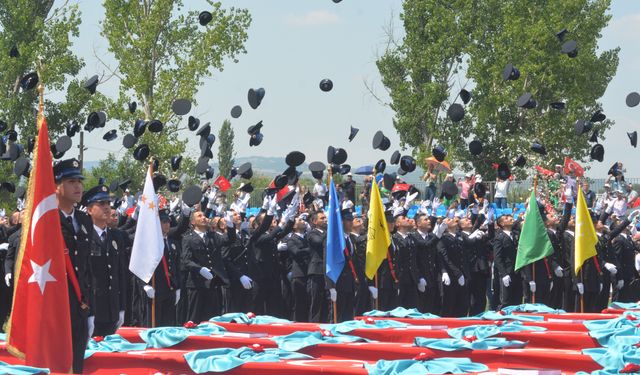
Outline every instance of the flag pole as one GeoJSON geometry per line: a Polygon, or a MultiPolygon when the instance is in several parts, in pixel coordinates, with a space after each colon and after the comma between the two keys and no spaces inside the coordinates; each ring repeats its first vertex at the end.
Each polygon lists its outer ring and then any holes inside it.
{"type": "MultiPolygon", "coordinates": [[[[534,202],[537,206],[537,190],[538,180],[538,176],[537,173],[534,177],[534,183],[533,187],[534,191],[534,197],[536,197],[536,201],[534,202]]],[[[536,281],[535,262],[533,262],[532,265],[532,279],[535,285],[536,281]]],[[[536,304],[536,292],[531,291],[532,297],[532,303],[536,304]]],[[[532,202],[529,202],[529,204],[532,204],[532,202]]]]}
{"type": "MultiPolygon", "coordinates": [[[[336,296],[336,301],[332,301],[332,305],[333,319],[334,324],[337,324],[337,298],[336,296]]],[[[332,180],[332,169],[331,164],[329,164],[327,169],[328,173],[327,180],[327,184],[330,185],[332,180]]],[[[327,260],[325,255],[325,257],[325,270],[326,268],[326,262],[327,260]]],[[[331,193],[328,198],[331,199],[331,193]]],[[[337,205],[340,202],[336,202],[337,205]]],[[[330,186],[327,187],[330,189],[330,186]]],[[[336,293],[337,295],[337,291],[336,289],[336,293]]]]}
{"type": "MultiPolygon", "coordinates": [[[[375,298],[375,306],[376,310],[379,310],[379,300],[378,279],[378,270],[376,270],[376,272],[374,276],[374,283],[375,287],[378,292],[378,298],[375,298]]],[[[373,189],[373,184],[377,183],[375,177],[377,173],[377,172],[374,166],[374,168],[372,171],[372,176],[371,185],[372,183],[371,189],[373,189]]],[[[370,194],[369,200],[371,200],[371,191],[370,194]]],[[[366,265],[366,260],[365,263],[366,265]]]]}
{"type": "MultiPolygon", "coordinates": [[[[156,302],[155,295],[154,293],[154,298],[152,298],[151,313],[151,327],[155,329],[156,323],[156,302]]],[[[155,159],[152,156],[149,166],[149,172],[152,176],[154,172],[153,168],[154,162],[155,159]]],[[[152,276],[151,281],[152,287],[155,293],[155,271],[152,276]]]]}
{"type": "MultiPolygon", "coordinates": [[[[580,312],[584,314],[584,294],[580,294],[580,312]]],[[[576,199],[578,194],[577,189],[580,189],[580,179],[578,176],[576,179],[576,199]]],[[[584,288],[584,275],[582,271],[582,269],[580,269],[580,278],[584,288]]],[[[574,240],[574,242],[574,254],[575,252],[575,247],[576,245],[574,240]]],[[[575,259],[575,254],[574,256],[574,261],[575,259]]],[[[576,204],[576,208],[577,210],[577,206],[576,204]]],[[[576,214],[577,216],[577,211],[576,214]]],[[[584,289],[583,290],[584,293],[584,289]]]]}

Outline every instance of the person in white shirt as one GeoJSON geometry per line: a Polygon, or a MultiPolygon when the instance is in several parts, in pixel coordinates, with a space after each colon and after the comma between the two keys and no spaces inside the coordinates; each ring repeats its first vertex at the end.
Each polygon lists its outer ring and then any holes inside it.
{"type": "Polygon", "coordinates": [[[494,201],[496,204],[497,208],[507,208],[508,203],[507,198],[510,185],[510,181],[508,179],[504,180],[498,178],[495,184],[495,188],[494,201]]]}
{"type": "Polygon", "coordinates": [[[323,207],[326,203],[326,199],[328,191],[326,184],[323,183],[322,179],[317,179],[312,192],[313,196],[317,198],[317,199],[321,199],[323,203],[323,207]]]}
{"type": "Polygon", "coordinates": [[[626,186],[627,202],[630,206],[638,198],[638,194],[633,188],[633,184],[629,183],[626,186]]]}

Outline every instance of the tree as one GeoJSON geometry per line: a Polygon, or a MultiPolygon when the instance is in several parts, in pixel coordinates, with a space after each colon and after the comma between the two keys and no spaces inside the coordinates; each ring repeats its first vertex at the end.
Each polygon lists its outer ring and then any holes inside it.
{"type": "MultiPolygon", "coordinates": [[[[538,163],[557,164],[567,155],[583,161],[587,156],[591,146],[588,142],[589,135],[576,136],[572,127],[577,119],[590,120],[592,113],[601,108],[598,101],[617,69],[619,48],[596,54],[597,40],[610,18],[606,13],[611,0],[551,0],[543,2],[533,2],[522,0],[489,0],[480,2],[420,0],[404,0],[402,18],[406,35],[400,44],[391,44],[377,63],[384,84],[390,93],[392,109],[396,112],[394,122],[403,146],[414,147],[416,156],[426,156],[436,143],[447,147],[450,161],[464,169],[474,168],[481,173],[491,177],[496,175],[490,164],[502,162],[512,163],[519,154],[527,156],[529,168],[538,163]],[[455,123],[446,117],[446,110],[453,101],[462,102],[457,96],[461,87],[471,90],[473,98],[462,121],[455,123]],[[572,59],[560,52],[562,43],[555,34],[563,28],[570,30],[564,41],[576,39],[579,50],[578,56],[572,59]],[[530,92],[538,103],[538,108],[526,110],[517,107],[516,100],[526,92],[530,92]],[[519,80],[503,82],[501,73],[507,62],[515,65],[521,72],[519,80]],[[468,142],[478,138],[484,145],[483,155],[472,157],[467,148],[468,142]],[[529,151],[532,141],[538,141],[545,145],[548,155],[544,158],[529,151]],[[552,110],[548,104],[559,101],[566,102],[566,110],[552,110]],[[454,82],[467,82],[458,86],[454,82]]],[[[601,137],[613,123],[608,120],[596,125],[601,137]]]]}
{"type": "Polygon", "coordinates": [[[219,145],[218,150],[218,162],[219,174],[228,178],[234,163],[235,152],[234,151],[234,131],[229,120],[225,120],[222,125],[219,131],[218,138],[219,145]]]}
{"type": "Polygon", "coordinates": [[[146,120],[157,119],[164,123],[163,133],[145,133],[140,142],[148,144],[151,149],[151,155],[166,161],[172,156],[184,154],[186,141],[178,139],[180,118],[171,111],[172,103],[177,99],[186,99],[197,105],[194,98],[205,77],[210,77],[214,70],[223,71],[223,61],[230,59],[235,62],[238,54],[245,52],[244,45],[251,20],[248,11],[234,8],[223,10],[219,2],[208,1],[213,19],[206,27],[200,26],[198,22],[198,12],[179,13],[183,5],[182,0],[148,0],[140,1],[118,0],[104,0],[105,16],[101,33],[109,41],[109,50],[118,62],[118,68],[112,72],[119,81],[119,97],[108,104],[110,117],[121,121],[120,129],[125,133],[130,132],[136,119],[141,118],[146,120]],[[136,113],[130,115],[126,104],[133,100],[140,104],[136,113]]]}

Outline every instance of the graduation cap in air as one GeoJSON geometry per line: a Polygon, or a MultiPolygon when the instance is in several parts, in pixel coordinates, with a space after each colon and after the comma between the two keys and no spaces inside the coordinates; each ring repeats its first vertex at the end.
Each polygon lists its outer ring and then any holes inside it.
{"type": "Polygon", "coordinates": [[[185,99],[176,99],[172,104],[172,110],[176,115],[181,116],[186,115],[191,110],[192,104],[189,100],[185,99]]]}
{"type": "Polygon", "coordinates": [[[155,133],[163,132],[162,131],[164,126],[162,122],[156,119],[152,120],[151,120],[147,126],[149,131],[155,133]]]}
{"type": "MultiPolygon", "coordinates": [[[[1,160],[16,161],[20,156],[22,151],[20,147],[14,143],[12,143],[5,146],[5,153],[1,156],[1,160]]],[[[2,143],[1,141],[0,144],[2,143]]]]}
{"type": "Polygon", "coordinates": [[[278,175],[273,179],[265,189],[265,193],[269,195],[273,194],[282,189],[288,184],[289,180],[287,176],[283,175],[278,175]]]}
{"type": "Polygon", "coordinates": [[[95,75],[85,81],[83,87],[93,95],[96,91],[99,80],[98,76],[96,75],[95,75]]]}
{"type": "MultiPolygon", "coordinates": [[[[29,154],[34,151],[33,150],[35,146],[35,137],[30,137],[27,142],[27,153],[29,154]]],[[[0,153],[2,153],[1,151],[0,153]]]]}
{"type": "Polygon", "coordinates": [[[188,119],[188,129],[191,131],[196,131],[198,128],[200,124],[200,120],[197,118],[193,116],[189,116],[188,119]]]}
{"type": "Polygon", "coordinates": [[[140,119],[136,120],[134,125],[133,134],[136,138],[140,138],[144,133],[146,129],[147,123],[143,120],[140,119]]]}
{"type": "Polygon", "coordinates": [[[211,127],[209,122],[206,123],[206,124],[201,127],[197,130],[196,135],[201,137],[202,138],[206,138],[210,135],[211,131],[211,127]]]}
{"type": "Polygon", "coordinates": [[[578,135],[582,135],[586,133],[587,133],[593,129],[593,123],[591,122],[586,121],[582,120],[577,120],[574,125],[575,134],[578,135]]]}
{"type": "Polygon", "coordinates": [[[513,64],[509,63],[505,67],[502,72],[502,77],[504,81],[513,80],[518,80],[520,76],[520,72],[513,64]]]}
{"type": "Polygon", "coordinates": [[[201,201],[202,193],[201,187],[194,185],[188,187],[183,191],[182,198],[183,203],[190,207],[192,207],[201,201]]]}
{"type": "Polygon", "coordinates": [[[103,139],[106,141],[111,141],[116,139],[117,137],[117,133],[116,129],[114,129],[109,131],[103,135],[103,139]]]}
{"type": "Polygon", "coordinates": [[[526,159],[523,155],[519,155],[516,160],[514,164],[515,167],[523,168],[526,164],[526,159]]]}
{"type": "Polygon", "coordinates": [[[60,153],[63,154],[69,150],[72,146],[72,141],[70,137],[66,136],[62,136],[56,141],[55,146],[56,153],[60,153]]]}
{"type": "Polygon", "coordinates": [[[70,137],[74,137],[73,136],[80,131],[80,127],[78,123],[76,121],[72,121],[66,125],[66,135],[70,137]]]}
{"type": "Polygon", "coordinates": [[[201,26],[205,26],[212,21],[213,17],[212,14],[208,11],[201,11],[199,14],[198,19],[199,23],[201,26]]]}
{"type": "Polygon", "coordinates": [[[438,162],[443,162],[447,155],[447,151],[445,150],[443,146],[442,146],[439,145],[432,149],[432,154],[438,162]]]}
{"type": "Polygon", "coordinates": [[[179,179],[169,179],[167,182],[167,190],[174,193],[179,191],[182,183],[181,182],[179,179]]]}
{"type": "Polygon", "coordinates": [[[249,104],[253,109],[257,109],[258,107],[261,103],[265,95],[265,89],[263,88],[259,88],[255,90],[252,87],[248,92],[248,100],[249,104]]]}
{"type": "Polygon", "coordinates": [[[2,182],[0,185],[0,189],[5,190],[11,193],[15,193],[15,191],[16,189],[14,184],[10,182],[2,182]]]}
{"type": "Polygon", "coordinates": [[[123,139],[123,143],[122,141],[123,147],[124,147],[128,149],[132,148],[137,142],[138,138],[131,134],[126,134],[123,139]]]}
{"type": "Polygon", "coordinates": [[[599,130],[595,129],[592,134],[589,140],[589,142],[596,143],[598,143],[598,131],[599,130]]]}
{"type": "Polygon", "coordinates": [[[445,196],[447,199],[451,199],[454,196],[458,194],[458,188],[455,182],[447,180],[443,182],[442,187],[442,192],[445,196]]]}
{"type": "Polygon", "coordinates": [[[135,101],[131,101],[133,102],[128,103],[128,109],[131,114],[134,114],[137,108],[137,103],[135,101]]]}
{"type": "Polygon", "coordinates": [[[119,186],[119,182],[116,180],[111,182],[108,187],[109,187],[109,191],[114,192],[116,192],[119,186]]]}
{"type": "Polygon", "coordinates": [[[216,139],[214,134],[209,134],[206,136],[201,136],[199,142],[199,146],[201,151],[203,152],[206,150],[211,148],[215,142],[215,138],[216,139]]]}
{"type": "Polygon", "coordinates": [[[203,157],[209,158],[209,159],[213,158],[213,154],[211,149],[209,148],[204,148],[206,149],[202,149],[201,152],[200,156],[203,157]]]}
{"type": "Polygon", "coordinates": [[[312,175],[315,179],[322,179],[324,171],[326,168],[325,164],[321,162],[317,161],[316,161],[309,164],[309,169],[312,175]]]}
{"type": "Polygon", "coordinates": [[[14,173],[19,177],[23,176],[25,177],[29,177],[30,163],[28,159],[23,157],[19,157],[16,161],[14,165],[14,173]]]}
{"type": "Polygon", "coordinates": [[[11,129],[5,133],[6,139],[12,142],[16,142],[17,140],[18,134],[15,130],[11,129]]]}
{"type": "Polygon", "coordinates": [[[531,146],[531,149],[532,151],[541,155],[546,155],[547,153],[545,148],[541,143],[537,142],[533,142],[531,146]]]}
{"type": "Polygon", "coordinates": [[[630,132],[632,133],[627,132],[627,135],[631,143],[631,144],[634,148],[637,147],[637,131],[630,132]]]}
{"type": "Polygon", "coordinates": [[[237,105],[232,108],[230,113],[232,118],[238,118],[241,116],[242,112],[242,107],[238,105],[237,105]]]}
{"type": "Polygon", "coordinates": [[[148,145],[146,144],[139,144],[135,149],[133,153],[134,160],[143,161],[149,156],[150,150],[148,145]]]}
{"type": "Polygon", "coordinates": [[[459,94],[460,97],[465,105],[469,103],[472,97],[472,96],[471,92],[465,89],[462,89],[459,94]]]}
{"type": "Polygon", "coordinates": [[[333,86],[333,82],[329,79],[322,79],[319,84],[320,89],[324,92],[328,92],[332,90],[333,86]]]}
{"type": "Polygon", "coordinates": [[[16,58],[20,56],[19,50],[18,49],[16,45],[13,45],[9,52],[9,56],[12,58],[16,58]]]}
{"type": "Polygon", "coordinates": [[[601,122],[605,120],[606,120],[606,116],[601,110],[597,110],[592,116],[590,121],[593,122],[601,122]]]}
{"type": "Polygon", "coordinates": [[[306,158],[304,154],[302,152],[296,151],[292,151],[286,156],[285,161],[287,165],[293,167],[297,167],[303,164],[306,158]]]}
{"type": "Polygon", "coordinates": [[[350,126],[350,134],[348,138],[350,143],[353,140],[359,131],[359,129],[352,126],[350,126]]]}
{"type": "Polygon", "coordinates": [[[449,107],[447,111],[447,115],[453,122],[457,122],[461,121],[464,117],[465,113],[465,111],[462,105],[457,103],[452,103],[449,107]]]}
{"type": "Polygon", "coordinates": [[[532,109],[536,108],[538,104],[536,100],[533,99],[532,94],[527,92],[518,98],[517,102],[517,106],[523,108],[528,109],[532,109]]]}
{"type": "Polygon", "coordinates": [[[306,207],[311,206],[313,203],[315,199],[313,195],[308,191],[303,195],[303,199],[302,199],[305,206],[306,207]]]}
{"type": "Polygon", "coordinates": [[[578,53],[577,43],[575,40],[571,40],[564,43],[561,48],[561,53],[566,54],[567,54],[568,57],[573,58],[577,57],[578,53]]]}
{"type": "Polygon", "coordinates": [[[24,186],[20,185],[21,186],[16,187],[14,195],[17,199],[24,199],[24,197],[26,193],[26,189],[24,186]]]}
{"type": "Polygon", "coordinates": [[[372,144],[373,149],[378,149],[382,151],[386,151],[390,146],[390,140],[384,135],[382,131],[377,131],[374,136],[372,143],[372,144]]]}
{"type": "Polygon", "coordinates": [[[209,167],[209,158],[205,157],[200,157],[196,165],[196,173],[200,174],[204,174],[209,167]]]}
{"type": "Polygon", "coordinates": [[[34,72],[30,72],[22,77],[20,80],[20,87],[21,87],[23,91],[28,91],[36,87],[39,81],[38,73],[34,72]]]}
{"type": "Polygon", "coordinates": [[[511,176],[511,172],[509,167],[508,164],[504,163],[500,163],[497,170],[497,174],[500,179],[505,180],[509,178],[511,176]]]}
{"type": "Polygon", "coordinates": [[[237,174],[237,169],[236,167],[232,167],[229,173],[229,180],[234,178],[237,174]]]}
{"type": "Polygon", "coordinates": [[[247,180],[252,178],[253,174],[252,167],[251,163],[247,162],[238,167],[238,172],[237,172],[240,177],[247,180]]]}
{"type": "Polygon", "coordinates": [[[483,150],[483,146],[481,141],[478,140],[474,140],[470,142],[468,146],[470,154],[474,156],[477,156],[481,154],[483,150]]]}
{"type": "Polygon", "coordinates": [[[209,166],[205,172],[205,179],[209,180],[210,179],[214,177],[215,172],[213,167],[209,166]]]}
{"type": "Polygon", "coordinates": [[[626,96],[626,105],[629,107],[634,107],[640,104],[640,94],[636,92],[632,92],[626,96]]]}
{"type": "Polygon", "coordinates": [[[384,173],[383,178],[383,187],[388,190],[390,191],[392,190],[397,178],[397,174],[395,173],[387,174],[389,173],[384,173]]]}
{"type": "Polygon", "coordinates": [[[351,168],[352,167],[348,164],[341,164],[339,168],[339,173],[344,176],[350,174],[351,168]]]}
{"type": "Polygon", "coordinates": [[[406,172],[409,173],[413,172],[416,168],[416,162],[414,158],[409,155],[405,155],[401,157],[400,162],[400,169],[406,172]]]}
{"type": "Polygon", "coordinates": [[[348,157],[346,150],[345,150],[341,148],[336,148],[335,147],[333,156],[329,161],[328,159],[329,163],[334,164],[341,164],[345,163],[348,157]]]}
{"type": "Polygon", "coordinates": [[[263,126],[262,120],[261,122],[260,120],[257,124],[250,126],[247,130],[247,132],[250,136],[250,146],[257,146],[262,142],[263,136],[261,132],[260,131],[263,126]]]}
{"type": "Polygon", "coordinates": [[[392,155],[390,159],[390,164],[393,165],[397,165],[400,161],[401,154],[400,153],[397,149],[392,155]]]}
{"type": "Polygon", "coordinates": [[[252,182],[244,183],[243,181],[237,189],[239,191],[249,193],[253,192],[254,189],[251,183],[252,182]]]}
{"type": "Polygon", "coordinates": [[[604,147],[600,144],[598,143],[593,146],[590,152],[590,156],[592,160],[596,160],[600,162],[602,162],[604,157],[604,147]]]}
{"type": "Polygon", "coordinates": [[[131,179],[127,178],[119,183],[118,185],[121,190],[126,190],[130,183],[131,183],[131,179]]]}
{"type": "Polygon", "coordinates": [[[563,28],[563,29],[556,33],[556,36],[560,42],[563,42],[565,37],[569,32],[566,28],[563,28]]]}
{"type": "Polygon", "coordinates": [[[0,132],[4,132],[6,130],[8,126],[6,122],[1,120],[0,121],[0,132]]]}
{"type": "Polygon", "coordinates": [[[289,167],[282,173],[287,177],[288,181],[288,185],[295,185],[298,181],[299,178],[301,174],[301,172],[297,171],[295,167],[289,167]]]}
{"type": "Polygon", "coordinates": [[[563,110],[566,108],[566,104],[563,102],[553,102],[549,104],[552,109],[559,110],[563,110]]]}
{"type": "Polygon", "coordinates": [[[374,169],[376,173],[384,173],[384,172],[386,168],[386,163],[384,159],[381,159],[375,164],[374,169]]]}

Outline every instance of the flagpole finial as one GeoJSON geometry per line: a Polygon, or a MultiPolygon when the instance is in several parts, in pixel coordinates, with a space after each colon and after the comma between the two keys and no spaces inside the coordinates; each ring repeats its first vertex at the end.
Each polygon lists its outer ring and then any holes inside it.
{"type": "Polygon", "coordinates": [[[39,94],[39,99],[38,118],[38,127],[44,116],[44,86],[42,82],[40,82],[37,87],[37,90],[39,94]]]}

